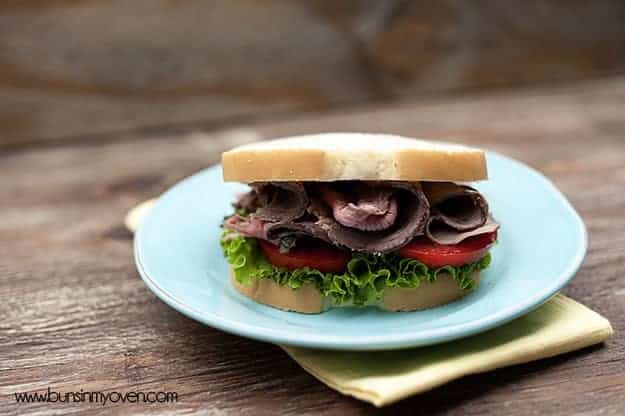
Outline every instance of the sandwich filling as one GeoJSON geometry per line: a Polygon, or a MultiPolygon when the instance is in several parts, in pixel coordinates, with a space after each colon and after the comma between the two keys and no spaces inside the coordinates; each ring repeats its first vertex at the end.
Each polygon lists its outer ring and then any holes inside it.
{"type": "Polygon", "coordinates": [[[234,205],[236,212],[224,220],[221,243],[236,278],[241,284],[248,284],[254,280],[267,278],[296,290],[306,283],[312,283],[325,296],[330,296],[335,304],[367,305],[379,302],[386,287],[416,288],[423,282],[434,282],[440,273],[445,272],[452,276],[462,289],[470,290],[476,285],[471,276],[474,271],[486,268],[490,261],[489,249],[495,242],[499,226],[491,216],[485,199],[475,188],[450,182],[350,181],[331,182],[274,182],[252,183],[250,191],[240,196],[234,205]]]}

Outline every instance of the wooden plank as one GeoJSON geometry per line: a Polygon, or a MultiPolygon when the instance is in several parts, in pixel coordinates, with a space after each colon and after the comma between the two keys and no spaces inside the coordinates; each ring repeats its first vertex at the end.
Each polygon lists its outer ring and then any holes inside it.
{"type": "Polygon", "coordinates": [[[625,137],[625,78],[577,87],[443,99],[347,111],[325,116],[308,116],[288,121],[257,124],[216,131],[121,137],[97,144],[48,146],[0,153],[0,347],[0,392],[3,414],[132,414],[181,412],[192,414],[377,414],[371,406],[340,395],[318,383],[274,346],[232,336],[203,326],[170,309],[152,295],[139,278],[133,264],[131,237],[122,227],[124,212],[138,202],[157,195],[180,179],[218,160],[219,152],[235,144],[260,138],[304,132],[338,130],[385,131],[409,135],[451,138],[499,151],[524,161],[548,175],[571,200],[588,225],[591,248],[580,272],[564,292],[608,317],[616,332],[607,345],[463,379],[382,410],[386,414],[458,414],[561,415],[586,414],[623,415],[625,408],[625,288],[621,278],[625,272],[625,137]],[[170,390],[180,394],[177,405],[15,404],[14,392],[43,390],[49,386],[60,391],[80,390],[126,391],[170,390]]]}
{"type": "Polygon", "coordinates": [[[85,135],[112,132],[148,126],[201,123],[220,123],[226,120],[258,118],[396,98],[551,81],[562,81],[622,73],[625,68],[625,4],[620,0],[559,2],[555,0],[514,7],[493,0],[474,3],[445,0],[430,4],[421,2],[355,0],[350,2],[221,0],[208,2],[93,0],[6,0],[0,3],[0,144],[13,144],[85,135]]]}

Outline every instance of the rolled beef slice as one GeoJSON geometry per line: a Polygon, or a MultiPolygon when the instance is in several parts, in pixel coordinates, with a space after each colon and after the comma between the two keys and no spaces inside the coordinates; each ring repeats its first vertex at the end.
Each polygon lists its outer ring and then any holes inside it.
{"type": "Polygon", "coordinates": [[[394,224],[398,214],[398,206],[396,194],[396,190],[390,187],[364,184],[354,184],[352,189],[346,189],[340,190],[329,184],[322,184],[316,187],[321,200],[331,208],[334,219],[339,223],[344,226],[365,231],[379,231],[389,228],[394,224]]]}
{"type": "Polygon", "coordinates": [[[487,201],[478,191],[471,187],[450,182],[423,182],[422,186],[431,206],[431,212],[424,232],[430,240],[440,244],[456,244],[469,237],[497,230],[499,226],[493,218],[489,216],[489,209],[487,201]]]}
{"type": "Polygon", "coordinates": [[[259,207],[252,215],[258,219],[273,222],[278,222],[294,220],[302,216],[306,211],[309,201],[306,191],[302,183],[298,182],[273,182],[269,183],[256,183],[250,184],[257,195],[259,207]]]}
{"type": "Polygon", "coordinates": [[[449,182],[414,182],[390,182],[312,183],[303,184],[298,182],[253,183],[250,193],[243,195],[235,205],[253,212],[245,218],[235,215],[225,221],[224,226],[247,236],[269,240],[284,249],[292,248],[301,237],[312,237],[350,250],[376,253],[387,253],[397,250],[419,235],[426,234],[432,241],[442,244],[455,244],[469,237],[496,230],[500,226],[489,216],[487,201],[478,191],[470,187],[449,182]]]}
{"type": "Polygon", "coordinates": [[[327,233],[328,237],[335,245],[353,250],[374,253],[385,253],[397,250],[422,233],[426,224],[429,212],[429,204],[418,183],[400,182],[386,182],[384,185],[395,191],[398,208],[395,221],[391,226],[382,230],[372,231],[367,231],[343,225],[331,216],[320,217],[318,223],[327,233]]]}

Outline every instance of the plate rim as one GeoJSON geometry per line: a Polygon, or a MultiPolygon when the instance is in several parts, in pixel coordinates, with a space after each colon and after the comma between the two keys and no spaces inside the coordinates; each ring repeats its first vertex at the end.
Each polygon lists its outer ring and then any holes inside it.
{"type": "MultiPolygon", "coordinates": [[[[566,197],[550,179],[535,169],[519,161],[490,150],[486,153],[524,168],[538,180],[555,196],[574,221],[577,231],[581,236],[581,243],[577,245],[575,253],[571,257],[566,268],[555,278],[551,280],[553,284],[545,286],[539,291],[521,301],[490,315],[464,323],[400,334],[389,334],[356,336],[324,335],[300,333],[293,337],[287,331],[261,327],[236,320],[230,320],[217,314],[200,311],[180,299],[160,286],[157,280],[150,276],[143,263],[140,249],[144,227],[139,226],[135,235],[133,245],[134,257],[137,269],[146,286],[161,300],[180,313],[206,325],[229,333],[266,342],[294,346],[335,350],[387,350],[432,345],[466,337],[486,331],[509,322],[537,308],[557,294],[559,290],[572,280],[584,260],[588,244],[588,235],[584,222],[566,197]]],[[[176,188],[198,176],[220,168],[219,163],[187,177],[170,187],[162,196],[166,195],[176,188]]],[[[147,213],[146,219],[156,211],[152,209],[147,213]]],[[[153,208],[159,204],[160,197],[153,208]]]]}

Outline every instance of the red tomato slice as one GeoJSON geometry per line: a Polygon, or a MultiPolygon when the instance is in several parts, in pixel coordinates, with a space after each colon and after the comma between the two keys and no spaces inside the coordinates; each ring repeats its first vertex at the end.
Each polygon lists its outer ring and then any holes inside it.
{"type": "Polygon", "coordinates": [[[306,267],[314,268],[322,272],[340,272],[344,271],[347,264],[351,257],[349,253],[329,246],[318,244],[291,248],[288,252],[281,253],[278,246],[263,240],[259,240],[260,246],[267,258],[273,265],[291,270],[306,267]]]}
{"type": "Polygon", "coordinates": [[[468,238],[457,244],[449,245],[444,245],[435,243],[425,237],[420,237],[415,239],[399,250],[399,254],[403,257],[416,259],[431,267],[440,267],[448,265],[453,266],[459,266],[476,261],[485,255],[497,239],[497,231],[493,231],[495,232],[483,234],[468,238]]]}

